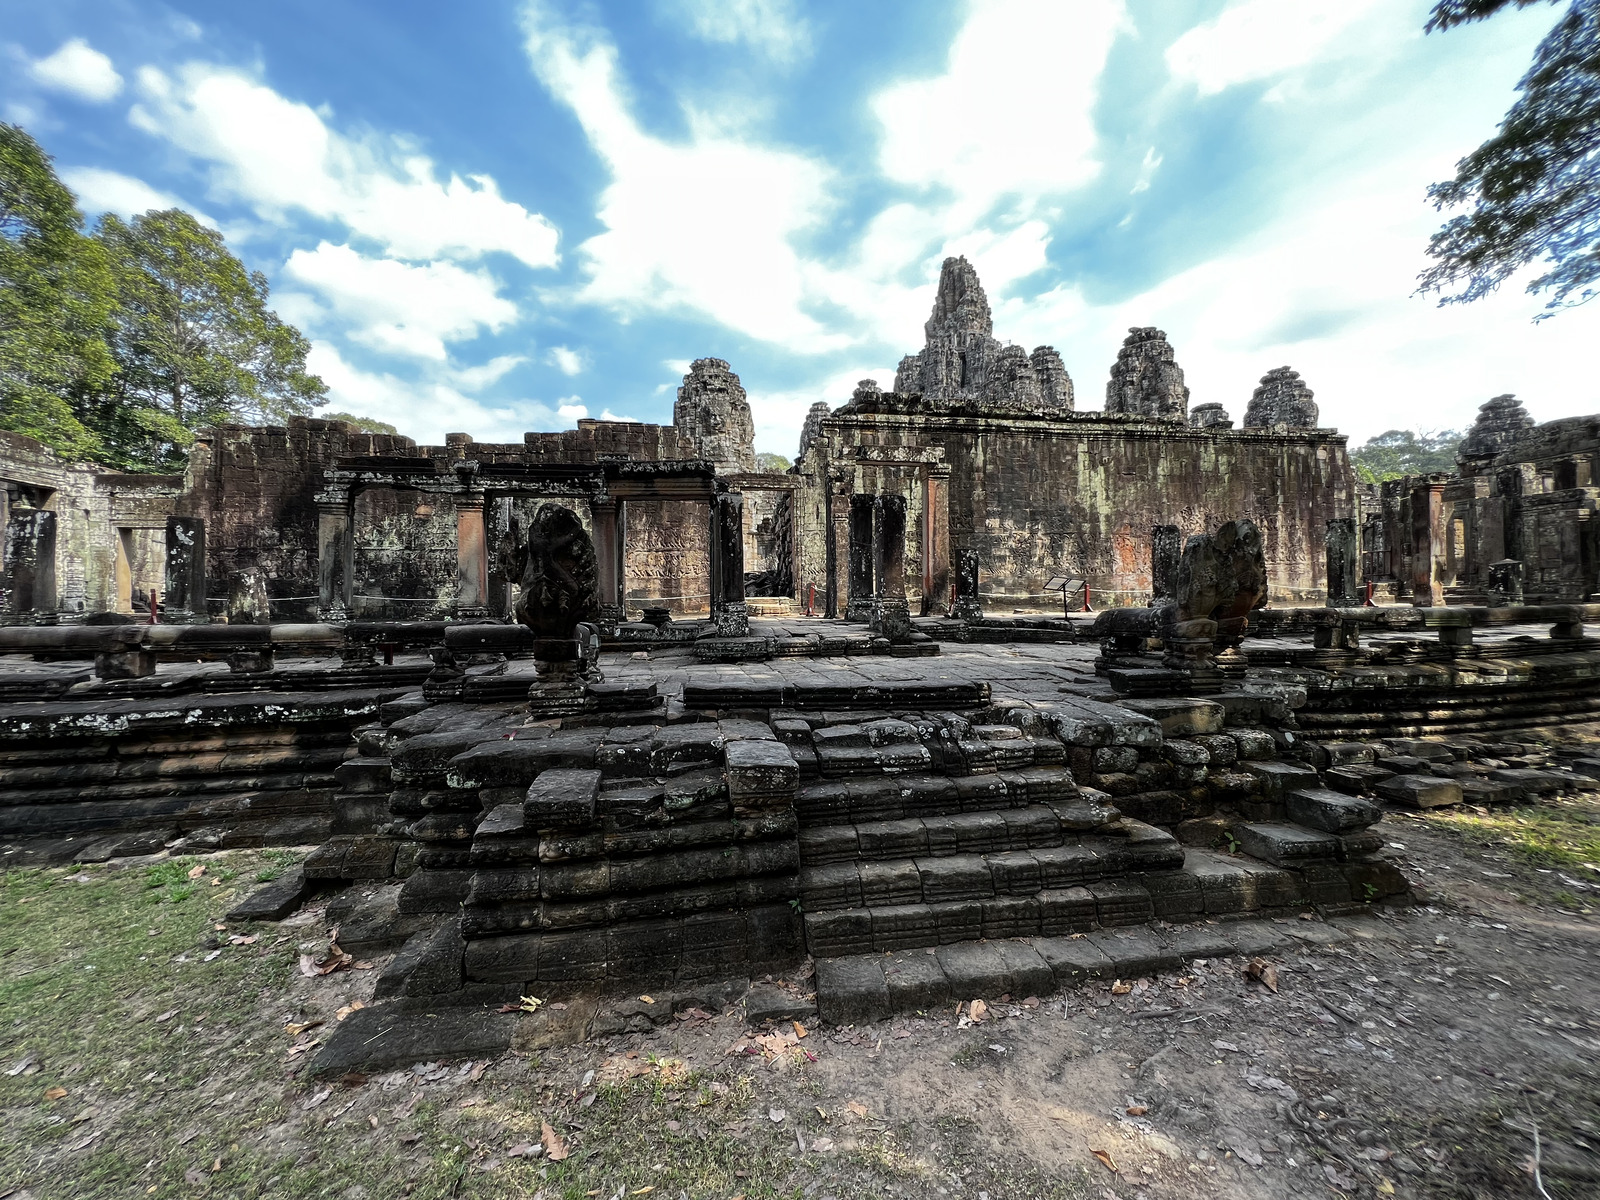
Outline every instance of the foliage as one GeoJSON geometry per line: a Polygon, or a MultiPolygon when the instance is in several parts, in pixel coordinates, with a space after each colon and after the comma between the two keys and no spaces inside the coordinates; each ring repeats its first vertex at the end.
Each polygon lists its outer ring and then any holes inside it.
{"type": "Polygon", "coordinates": [[[113,302],[113,286],[104,251],[81,232],[82,218],[71,192],[57,178],[48,156],[23,129],[0,123],[0,427],[36,438],[71,459],[94,458],[101,448],[100,439],[81,417],[82,400],[106,388],[116,369],[103,335],[113,302]]]}
{"type": "Polygon", "coordinates": [[[49,157],[23,129],[0,123],[0,427],[36,438],[65,457],[133,469],[176,467],[199,427],[224,420],[263,422],[311,412],[322,400],[326,386],[305,368],[308,340],[267,308],[266,278],[246,270],[217,234],[180,210],[149,212],[127,223],[107,214],[89,237],[72,193],[58,178],[49,157]]]}
{"type": "Polygon", "coordinates": [[[354,425],[363,431],[368,433],[394,435],[398,434],[398,428],[392,424],[377,419],[340,412],[326,412],[318,415],[323,419],[343,421],[354,425]]]}
{"type": "MultiPolygon", "coordinates": [[[[1457,178],[1428,188],[1436,209],[1472,208],[1449,219],[1431,239],[1427,253],[1437,261],[1421,274],[1419,291],[1441,292],[1440,304],[1473,301],[1488,294],[1521,269],[1541,260],[1550,268],[1527,285],[1528,293],[1553,292],[1542,317],[1593,298],[1600,279],[1600,0],[1574,0],[1536,50],[1532,66],[1518,84],[1519,95],[1495,135],[1458,164],[1457,178]]],[[[1439,0],[1427,25],[1430,32],[1485,18],[1514,2],[1519,9],[1533,0],[1439,0]]]]}
{"type": "Polygon", "coordinates": [[[304,368],[309,340],[267,308],[268,284],[261,272],[248,272],[217,234],[180,209],[147,212],[126,223],[112,213],[103,216],[97,238],[111,256],[119,299],[112,331],[112,348],[120,368],[116,392],[101,413],[108,448],[123,466],[157,467],[179,463],[197,428],[221,422],[272,423],[296,414],[309,414],[327,391],[323,382],[304,368]]]}
{"type": "Polygon", "coordinates": [[[769,452],[762,452],[755,455],[756,467],[758,471],[780,473],[788,471],[792,465],[789,459],[782,455],[769,452]]]}
{"type": "Polygon", "coordinates": [[[1456,454],[1463,435],[1455,430],[1416,433],[1412,431],[1390,430],[1373,438],[1350,454],[1350,460],[1361,480],[1370,484],[1407,476],[1456,470],[1456,454]]]}

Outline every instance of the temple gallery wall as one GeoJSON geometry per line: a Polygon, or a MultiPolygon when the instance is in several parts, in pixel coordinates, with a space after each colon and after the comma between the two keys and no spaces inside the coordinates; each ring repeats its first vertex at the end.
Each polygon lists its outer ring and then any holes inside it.
{"type": "Polygon", "coordinates": [[[1026,349],[995,339],[988,302],[972,266],[958,257],[944,263],[922,349],[900,361],[893,392],[864,381],[842,407],[813,406],[788,473],[756,471],[750,408],[740,379],[722,359],[696,360],[679,390],[672,426],[583,420],[574,431],[526,434],[521,444],[490,444],[452,433],[440,447],[361,431],[343,422],[294,418],[287,427],[218,426],[199,436],[183,475],[122,475],[63,461],[28,437],[0,432],[4,619],[12,624],[78,622],[100,613],[147,614],[153,598],[166,621],[288,622],[353,618],[401,620],[510,613],[517,589],[501,556],[549,496],[570,506],[607,557],[607,620],[712,611],[717,524],[708,495],[737,495],[745,593],[780,612],[789,606],[842,617],[878,591],[866,505],[889,496],[903,507],[903,589],[913,615],[949,612],[960,555],[975,556],[981,603],[997,611],[1055,608],[1043,585],[1057,574],[1086,579],[1095,607],[1146,603],[1152,595],[1151,529],[1172,526],[1187,536],[1245,517],[1261,531],[1271,599],[1318,603],[1328,596],[1327,529],[1355,529],[1357,581],[1372,580],[1380,596],[1432,605],[1514,595],[1532,602],[1585,600],[1595,590],[1600,554],[1594,521],[1600,417],[1573,418],[1536,427],[1512,396],[1490,400],[1463,447],[1459,472],[1357,488],[1341,433],[1321,426],[1310,386],[1287,366],[1267,371],[1236,426],[1220,402],[1193,405],[1174,348],[1159,329],[1134,328],[1115,356],[1099,411],[1079,411],[1074,382],[1053,347],[1026,349]],[[662,484],[621,490],[592,482],[622,463],[662,484]],[[711,485],[684,489],[685,470],[707,472],[711,485]]]}

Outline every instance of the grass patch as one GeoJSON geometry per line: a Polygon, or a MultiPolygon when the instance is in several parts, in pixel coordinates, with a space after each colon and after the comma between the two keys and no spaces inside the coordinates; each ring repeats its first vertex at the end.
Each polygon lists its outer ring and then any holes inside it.
{"type": "Polygon", "coordinates": [[[1457,810],[1428,812],[1425,817],[1430,824],[1457,834],[1477,846],[1502,848],[1532,865],[1547,867],[1586,867],[1600,871],[1600,808],[1590,796],[1574,800],[1557,800],[1530,806],[1491,810],[1488,814],[1457,810]]]}
{"type": "Polygon", "coordinates": [[[795,1137],[843,1136],[837,1114],[828,1122],[805,1101],[809,1080],[793,1080],[786,1121],[771,1121],[767,1097],[730,1061],[692,1064],[646,1055],[647,1073],[601,1087],[587,1104],[577,1084],[588,1049],[499,1059],[477,1080],[451,1066],[444,1082],[395,1071],[354,1087],[300,1080],[306,1056],[291,1059],[285,1023],[320,1018],[331,1027],[352,975],[309,980],[296,974],[296,957],[320,932],[315,926],[216,926],[258,874],[286,864],[270,852],[239,851],[134,867],[57,868],[0,872],[0,1196],[24,1187],[38,1200],[126,1197],[385,1197],[580,1200],[624,1194],[782,1200],[811,1192],[850,1197],[919,1190],[929,1177],[915,1150],[886,1131],[863,1134],[857,1149],[798,1155],[795,1137]],[[517,1144],[538,1144],[545,1120],[565,1138],[572,1153],[562,1163],[508,1154],[517,1144]]]}

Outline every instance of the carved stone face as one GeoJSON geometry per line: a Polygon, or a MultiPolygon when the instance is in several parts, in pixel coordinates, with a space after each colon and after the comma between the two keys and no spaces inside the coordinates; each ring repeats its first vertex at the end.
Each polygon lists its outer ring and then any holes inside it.
{"type": "Polygon", "coordinates": [[[1246,626],[1249,613],[1267,598],[1267,579],[1261,531],[1248,519],[1225,523],[1214,535],[1197,535],[1188,539],[1179,565],[1176,589],[1177,616],[1180,621],[1207,619],[1218,622],[1218,642],[1222,645],[1237,644],[1246,626]]]}
{"type": "Polygon", "coordinates": [[[521,592],[516,608],[517,619],[544,637],[573,637],[579,622],[593,621],[598,617],[597,561],[593,545],[575,513],[562,505],[542,504],[527,533],[519,552],[521,592]]]}

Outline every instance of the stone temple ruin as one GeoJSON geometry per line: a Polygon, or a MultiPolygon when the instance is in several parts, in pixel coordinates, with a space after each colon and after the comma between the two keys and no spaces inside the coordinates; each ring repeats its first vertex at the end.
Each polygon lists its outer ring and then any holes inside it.
{"type": "MultiPolygon", "coordinates": [[[[346,949],[387,959],[373,1005],[340,1026],[317,1069],[384,1061],[399,1015],[446,1012],[449,1045],[466,1054],[498,1045],[492,1007],[526,994],[685,992],[721,1004],[762,975],[811,981],[794,993],[756,986],[747,1005],[847,1022],[976,995],[1028,994],[1234,951],[1238,916],[1346,912],[1408,898],[1378,831],[1385,805],[1488,804],[1596,784],[1600,762],[1538,750],[1525,730],[1600,717],[1596,519],[1600,416],[1534,425],[1511,396],[1487,402],[1452,474],[1357,487],[1341,434],[1320,426],[1310,387],[1286,366],[1266,372],[1237,429],[1220,402],[1195,405],[1165,333],[1138,327],[1114,356],[1103,411],[1081,411],[1059,354],[1001,344],[972,266],[945,262],[922,350],[901,360],[893,392],[866,381],[842,407],[812,406],[791,471],[757,471],[749,402],[729,363],[700,358],[685,377],[670,426],[594,421],[500,445],[452,433],[437,447],[308,418],[281,428],[219,426],[198,439],[182,476],[126,476],[60,460],[24,436],[0,434],[5,489],[0,688],[0,830],[12,861],[61,861],[275,843],[316,845],[304,864],[243,904],[238,918],[275,919],[322,891],[346,949]]],[[[616,1009],[605,1029],[653,1018],[616,1009]]]]}

